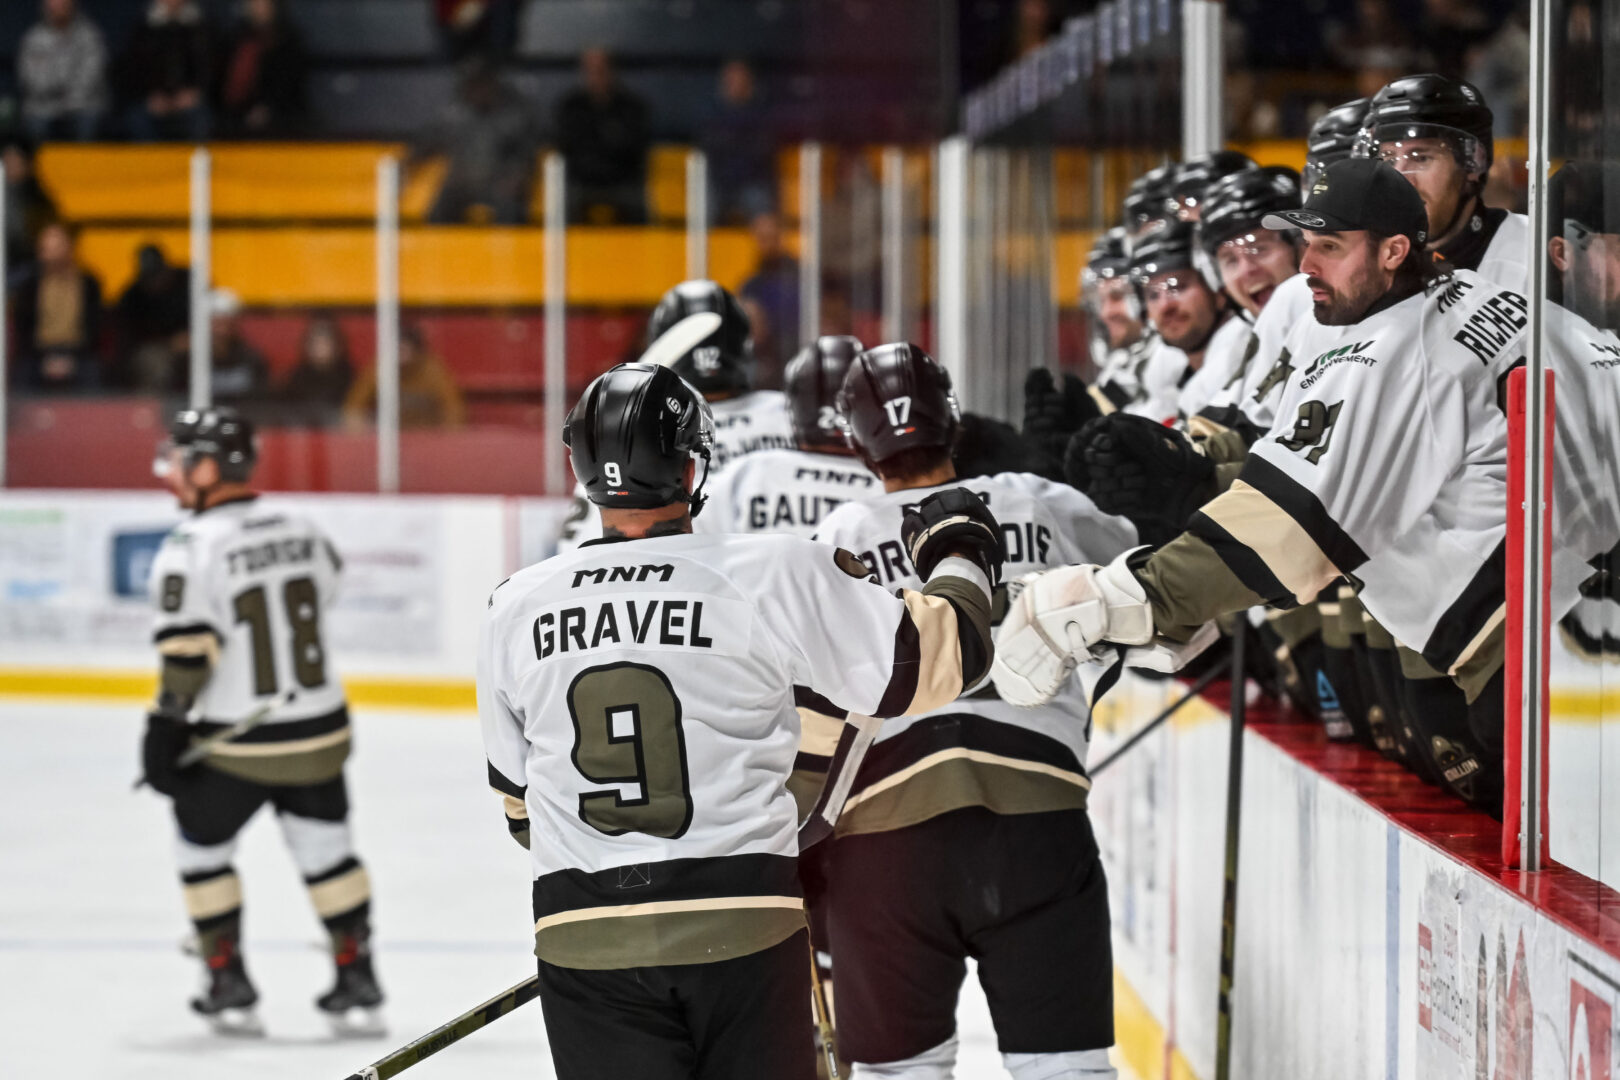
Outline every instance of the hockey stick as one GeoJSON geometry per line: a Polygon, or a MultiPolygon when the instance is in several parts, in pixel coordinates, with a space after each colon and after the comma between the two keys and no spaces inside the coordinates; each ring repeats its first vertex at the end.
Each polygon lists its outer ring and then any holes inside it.
{"type": "Polygon", "coordinates": [[[831,835],[847,800],[862,762],[882,724],[883,720],[850,711],[846,716],[846,723],[855,729],[854,735],[847,742],[842,739],[829,766],[830,783],[824,786],[820,795],[798,832],[800,851],[807,848],[831,835]]]}
{"type": "Polygon", "coordinates": [[[1217,664],[1193,682],[1183,695],[1164,709],[1150,721],[1136,730],[1129,738],[1088,772],[1089,776],[1096,777],[1137,745],[1150,734],[1168,720],[1188,702],[1199,695],[1219,676],[1227,672],[1222,665],[1217,664]]]}
{"type": "MultiPolygon", "coordinates": [[[[236,739],[264,723],[273,711],[291,701],[295,693],[289,690],[283,692],[257,708],[241,721],[195,742],[184,751],[177,760],[176,767],[180,769],[187,768],[201,761],[221,745],[236,739]]],[[[144,774],[134,783],[133,790],[138,790],[149,781],[144,774]]]]}
{"type": "Polygon", "coordinates": [[[835,1033],[822,980],[820,976],[818,959],[813,938],[806,924],[812,987],[812,1003],[818,1030],[821,1039],[828,1072],[828,1080],[840,1080],[835,1041],[835,1033]]]}
{"type": "Polygon", "coordinates": [[[1249,629],[1246,620],[1239,619],[1232,637],[1231,656],[1231,713],[1227,792],[1224,878],[1222,908],[1222,930],[1217,1009],[1215,1080],[1229,1080],[1232,1037],[1232,995],[1235,949],[1244,728],[1246,720],[1246,675],[1244,665],[1244,643],[1249,629]]]}
{"type": "Polygon", "coordinates": [[[387,1080],[529,1002],[539,995],[539,977],[534,975],[442,1026],[381,1058],[357,1072],[351,1074],[344,1080],[387,1080]]]}

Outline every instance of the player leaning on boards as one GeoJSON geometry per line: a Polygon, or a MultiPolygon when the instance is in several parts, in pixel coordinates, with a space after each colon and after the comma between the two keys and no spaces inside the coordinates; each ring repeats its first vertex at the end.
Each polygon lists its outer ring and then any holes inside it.
{"type": "Polygon", "coordinates": [[[694,531],[705,533],[741,533],[774,532],[809,537],[837,505],[869,496],[878,490],[878,479],[850,453],[837,421],[835,398],[850,362],[864,347],[852,336],[826,335],[802,349],[784,370],[784,388],[791,420],[794,448],[769,448],[741,457],[714,479],[704,514],[694,520],[694,531]]]}
{"type": "Polygon", "coordinates": [[[893,716],[936,708],[985,675],[992,655],[989,597],[1000,569],[1000,530],[985,507],[965,491],[924,501],[905,525],[909,546],[930,576],[923,590],[895,595],[865,580],[865,567],[849,553],[791,536],[693,536],[712,439],[707,405],[696,391],[667,368],[628,363],[595,379],[570,415],[564,434],[574,469],[603,516],[604,538],[519,572],[492,593],[479,649],[478,700],[492,784],[505,798],[511,828],[530,849],[540,992],[556,1070],[561,1080],[634,1077],[638,1080],[808,1080],[816,1074],[807,1006],[811,987],[797,868],[797,813],[785,785],[799,745],[793,685],[810,686],[870,716],[893,716]]]}
{"type": "Polygon", "coordinates": [[[1367,610],[1434,669],[1449,674],[1466,693],[1464,708],[1420,717],[1454,751],[1445,763],[1446,781],[1465,798],[1499,811],[1503,641],[1506,421],[1497,401],[1498,377],[1522,356],[1527,301],[1466,271],[1436,283],[1436,265],[1422,250],[1428,219],[1416,191],[1386,162],[1361,159],[1335,163],[1317,180],[1302,209],[1266,219],[1271,227],[1299,227],[1307,236],[1302,268],[1311,278],[1314,318],[1297,326],[1286,344],[1298,367],[1290,371],[1279,413],[1288,418],[1255,444],[1236,483],[1193,515],[1186,532],[1156,550],[1142,548],[1104,567],[1069,567],[1036,577],[1005,617],[995,679],[1004,697],[1027,703],[1043,702],[1062,683],[1069,666],[1103,642],[1144,644],[1157,638],[1174,641],[1216,615],[1267,602],[1307,602],[1334,579],[1353,575],[1367,610]]]}
{"type": "MultiPolygon", "coordinates": [[[[646,337],[649,348],[642,360],[667,365],[702,394],[710,406],[715,426],[711,464],[716,476],[737,459],[760,450],[793,446],[787,399],[781,391],[752,389],[755,362],[751,324],[747,313],[733,294],[713,281],[696,279],[683,282],[667,291],[649,318],[646,337]],[[699,315],[711,315],[719,320],[713,332],[688,348],[654,358],[660,347],[679,334],[683,322],[699,315]]],[[[575,503],[563,528],[558,550],[567,551],[601,535],[600,513],[581,486],[576,486],[575,503]]]]}
{"type": "Polygon", "coordinates": [[[208,980],[191,1007],[224,1031],[260,1033],[253,1009],[258,997],[241,955],[242,888],[231,863],[239,831],[263,804],[274,806],[283,836],[328,932],[337,969],[335,987],[316,1001],[341,1033],[381,1033],[376,1009],[383,999],[371,965],[368,875],[352,849],[343,767],[350,749],[350,724],[343,690],[326,657],[323,613],[335,595],[341,562],[323,532],[300,515],[259,505],[250,481],[258,453],[251,424],[226,407],[178,413],[153,468],[193,515],[167,535],[150,571],[158,603],[154,639],[162,659],[158,703],[149,715],[142,753],[146,781],[173,801],[181,882],[208,980]],[[177,767],[188,747],[249,717],[260,721],[252,729],[215,746],[197,765],[177,767]]]}
{"type": "MultiPolygon", "coordinates": [[[[950,1076],[956,1058],[955,1009],[968,955],[976,956],[1006,1065],[1017,1080],[1113,1077],[1106,1050],[1113,1043],[1110,950],[1106,884],[1085,808],[1089,781],[1084,770],[1090,723],[1077,678],[1049,706],[1026,710],[1000,702],[989,687],[926,713],[884,725],[855,782],[827,857],[829,939],[838,981],[838,1042],[841,1056],[858,1063],[858,1076],[922,1079],[950,1076]]],[[[1028,572],[1081,559],[1106,560],[1134,545],[1136,534],[1125,519],[1107,517],[1074,489],[1022,472],[958,480],[950,458],[959,418],[947,371],[913,344],[887,344],[861,354],[848,369],[838,401],[850,446],[881,478],[885,493],[837,508],[816,538],[857,553],[883,588],[916,588],[925,574],[894,539],[911,505],[963,484],[992,507],[1004,536],[1008,567],[1028,572]]],[[[854,704],[828,693],[838,709],[854,704]]]]}

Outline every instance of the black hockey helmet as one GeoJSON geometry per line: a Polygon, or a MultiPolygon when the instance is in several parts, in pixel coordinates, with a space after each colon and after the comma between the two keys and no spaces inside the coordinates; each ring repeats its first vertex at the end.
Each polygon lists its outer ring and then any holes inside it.
{"type": "Polygon", "coordinates": [[[1196,268],[1195,251],[1196,228],[1191,222],[1174,221],[1154,234],[1139,241],[1133,247],[1130,260],[1131,281],[1140,288],[1156,275],[1175,270],[1196,268]]]}
{"type": "Polygon", "coordinates": [[[1127,236],[1131,242],[1159,227],[1167,218],[1166,201],[1175,182],[1180,165],[1170,162],[1150,170],[1131,183],[1124,201],[1124,225],[1127,236]]]}
{"type": "Polygon", "coordinates": [[[849,366],[864,347],[856,337],[845,335],[826,335],[802,349],[787,366],[784,373],[784,390],[788,400],[795,442],[802,449],[841,452],[847,448],[838,419],[837,397],[849,366]]]}
{"type": "Polygon", "coordinates": [[[1197,233],[1199,245],[1205,253],[1212,256],[1219,245],[1233,238],[1262,227],[1261,219],[1267,214],[1287,209],[1298,209],[1302,201],[1298,174],[1289,169],[1256,169],[1226,176],[1206,193],[1197,233]]]}
{"type": "Polygon", "coordinates": [[[1308,191],[1327,165],[1350,156],[1358,144],[1371,100],[1366,98],[1358,98],[1330,109],[1317,119],[1308,133],[1306,163],[1300,178],[1301,191],[1308,191]]]}
{"type": "Polygon", "coordinates": [[[1564,236],[1572,243],[1590,244],[1590,234],[1620,234],[1620,162],[1578,159],[1569,161],[1550,177],[1546,186],[1549,229],[1551,236],[1564,236]]]}
{"type": "Polygon", "coordinates": [[[1092,307],[1096,301],[1096,293],[1103,284],[1117,280],[1128,280],[1130,263],[1126,233],[1124,227],[1114,227],[1099,235],[1096,239],[1089,253],[1080,278],[1082,303],[1092,307]]]}
{"type": "Polygon", "coordinates": [[[715,282],[702,278],[680,283],[665,293],[649,320],[646,344],[650,345],[684,318],[702,312],[711,312],[720,316],[721,324],[711,335],[673,361],[670,365],[676,373],[705,395],[741,393],[749,388],[754,357],[751,326],[747,314],[733,294],[715,282]]]}
{"type": "Polygon", "coordinates": [[[947,370],[915,344],[892,342],[858,353],[847,372],[835,403],[849,447],[868,462],[880,463],[910,449],[949,448],[956,437],[960,420],[959,408],[947,370]]]}
{"type": "Polygon", "coordinates": [[[1382,88],[1370,101],[1356,150],[1359,156],[1375,156],[1383,144],[1411,139],[1440,137],[1450,143],[1460,164],[1471,175],[1483,176],[1493,162],[1493,114],[1479,90],[1468,82],[1437,74],[1420,74],[1400,78],[1382,88]]]}
{"type": "Polygon", "coordinates": [[[168,438],[159,448],[154,463],[154,473],[161,477],[168,475],[171,451],[178,450],[184,453],[184,467],[187,471],[202,458],[213,458],[217,463],[221,479],[228,482],[247,482],[258,460],[258,446],[253,424],[233,408],[220,406],[201,409],[186,408],[178,411],[170,422],[168,438]]]}
{"type": "Polygon", "coordinates": [[[1184,216],[1200,207],[1212,185],[1224,178],[1241,172],[1257,170],[1258,166],[1254,160],[1240,151],[1222,149],[1196,157],[1182,164],[1169,190],[1166,212],[1171,215],[1184,216]]]}
{"type": "Polygon", "coordinates": [[[702,395],[670,368],[642,363],[625,363],[613,367],[593,380],[567,417],[563,435],[576,477],[592,502],[605,507],[636,509],[656,508],[685,499],[695,514],[701,509],[714,436],[712,415],[702,395]],[[686,466],[697,457],[703,460],[702,470],[690,494],[686,488],[686,466]]]}

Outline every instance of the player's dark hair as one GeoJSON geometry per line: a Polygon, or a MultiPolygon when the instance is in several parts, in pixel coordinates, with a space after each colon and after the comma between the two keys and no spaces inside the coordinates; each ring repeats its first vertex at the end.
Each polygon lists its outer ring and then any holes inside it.
{"type": "Polygon", "coordinates": [[[858,455],[867,468],[886,480],[893,480],[904,486],[909,486],[919,479],[931,476],[952,460],[952,445],[937,446],[910,447],[885,458],[881,463],[872,461],[862,452],[858,455]]]}
{"type": "MultiPolygon", "coordinates": [[[[1396,270],[1391,290],[1404,293],[1409,295],[1428,290],[1451,276],[1450,264],[1437,261],[1434,257],[1422,244],[1412,243],[1404,260],[1396,270]]],[[[1369,241],[1375,249],[1394,234],[1368,230],[1369,241]]]]}

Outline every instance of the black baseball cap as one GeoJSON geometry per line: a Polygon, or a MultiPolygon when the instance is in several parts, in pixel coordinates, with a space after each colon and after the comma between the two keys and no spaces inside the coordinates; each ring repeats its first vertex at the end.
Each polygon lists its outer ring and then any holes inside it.
{"type": "Polygon", "coordinates": [[[1377,158],[1352,158],[1331,163],[1315,179],[1301,208],[1268,214],[1261,223],[1265,228],[1278,230],[1297,228],[1308,231],[1374,231],[1387,235],[1405,235],[1419,248],[1426,242],[1428,219],[1423,201],[1416,189],[1391,165],[1377,158]]]}

